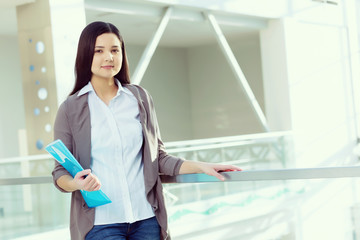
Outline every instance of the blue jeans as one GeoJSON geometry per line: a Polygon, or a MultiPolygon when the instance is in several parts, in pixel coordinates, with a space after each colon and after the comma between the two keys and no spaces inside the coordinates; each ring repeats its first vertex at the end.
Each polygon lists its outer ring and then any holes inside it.
{"type": "Polygon", "coordinates": [[[106,240],[160,240],[160,227],[157,221],[156,216],[148,219],[143,220],[132,223],[120,223],[101,225],[95,225],[89,232],[86,236],[85,240],[99,240],[97,239],[106,240]]]}

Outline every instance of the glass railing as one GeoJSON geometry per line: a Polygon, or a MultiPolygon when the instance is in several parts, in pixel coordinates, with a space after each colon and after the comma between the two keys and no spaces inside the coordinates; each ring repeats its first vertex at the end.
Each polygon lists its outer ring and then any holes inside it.
{"type": "MultiPolygon", "coordinates": [[[[190,160],[237,165],[245,170],[262,169],[282,169],[293,166],[292,145],[292,136],[287,132],[281,132],[277,133],[269,133],[248,135],[209,139],[178,142],[173,142],[166,144],[167,150],[170,154],[190,160]]],[[[169,200],[168,202],[173,206],[195,201],[205,200],[217,196],[229,195],[242,192],[255,191],[262,188],[274,185],[279,186],[278,182],[255,182],[251,184],[241,185],[234,183],[226,182],[215,185],[211,184],[195,184],[165,185],[165,195],[169,200]]]]}
{"type": "MultiPolygon", "coordinates": [[[[199,236],[210,229],[217,229],[226,224],[230,225],[240,221],[253,220],[270,213],[288,199],[303,193],[303,186],[294,186],[285,180],[269,181],[255,181],[245,180],[245,182],[232,182],[200,183],[164,184],[164,193],[168,210],[170,230],[174,239],[190,239],[190,236],[199,236]]],[[[70,195],[61,193],[52,185],[50,175],[54,163],[51,157],[46,155],[41,155],[0,160],[0,189],[1,193],[0,202],[0,239],[69,239],[68,234],[70,195]]],[[[290,133],[286,132],[257,134],[208,139],[166,143],[167,150],[170,154],[196,161],[214,162],[239,165],[247,172],[254,170],[285,169],[293,166],[292,147],[292,138],[290,133]]],[[[278,234],[286,233],[287,228],[278,234]]]]}
{"type": "Polygon", "coordinates": [[[42,154],[40,155],[34,155],[22,157],[9,158],[5,159],[0,159],[0,178],[19,178],[33,176],[49,176],[54,166],[54,162],[49,154],[42,154]]]}
{"type": "Polygon", "coordinates": [[[61,229],[66,229],[62,235],[59,235],[59,232],[50,235],[57,237],[55,238],[40,238],[43,239],[71,239],[69,238],[62,238],[65,232],[69,237],[68,228],[70,195],[66,194],[63,194],[53,187],[52,182],[44,184],[7,185],[0,185],[0,190],[1,194],[0,201],[0,239],[16,239],[18,238],[31,239],[26,237],[32,236],[33,239],[40,234],[46,235],[48,232],[55,233],[54,231],[61,229]]]}
{"type": "MultiPolygon", "coordinates": [[[[297,194],[298,190],[292,189],[286,181],[269,181],[227,182],[205,183],[218,179],[201,174],[185,175],[186,179],[167,178],[166,181],[172,181],[182,184],[164,184],[164,193],[168,207],[169,226],[174,239],[235,239],[244,233],[234,231],[234,223],[242,225],[248,220],[255,219],[268,214],[274,210],[274,205],[278,205],[287,198],[297,194]],[[193,180],[187,181],[192,176],[193,180]],[[263,204],[263,208],[258,206],[263,204]]],[[[268,133],[189,141],[166,143],[167,151],[173,155],[196,161],[230,164],[236,165],[247,171],[265,169],[283,169],[294,166],[292,138],[291,134],[287,132],[268,133]]],[[[276,236],[280,236],[283,232],[279,231],[276,236]]]]}

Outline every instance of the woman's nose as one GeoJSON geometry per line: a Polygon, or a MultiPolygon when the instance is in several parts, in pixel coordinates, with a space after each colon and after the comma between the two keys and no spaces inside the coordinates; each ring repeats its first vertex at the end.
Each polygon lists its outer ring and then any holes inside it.
{"type": "Polygon", "coordinates": [[[110,52],[109,55],[108,53],[105,59],[107,61],[113,61],[113,56],[110,52]]]}

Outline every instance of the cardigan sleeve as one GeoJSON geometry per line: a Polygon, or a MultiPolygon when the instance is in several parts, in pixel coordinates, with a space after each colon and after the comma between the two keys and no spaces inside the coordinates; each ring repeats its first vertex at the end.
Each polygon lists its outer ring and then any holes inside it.
{"type": "Polygon", "coordinates": [[[163,144],[163,143],[160,138],[158,138],[159,158],[159,165],[160,173],[164,173],[163,174],[172,176],[177,175],[179,174],[180,168],[183,163],[185,160],[181,158],[176,157],[168,154],[167,153],[163,144]]]}
{"type": "MultiPolygon", "coordinates": [[[[70,151],[71,153],[73,149],[72,146],[72,136],[66,108],[66,100],[65,102],[61,104],[58,110],[54,126],[54,138],[55,140],[60,139],[70,151]]],[[[59,189],[60,191],[65,192],[67,192],[59,186],[58,186],[56,182],[58,178],[64,175],[70,175],[70,173],[60,164],[55,160],[55,166],[52,172],[53,180],[55,187],[59,189]]]]}

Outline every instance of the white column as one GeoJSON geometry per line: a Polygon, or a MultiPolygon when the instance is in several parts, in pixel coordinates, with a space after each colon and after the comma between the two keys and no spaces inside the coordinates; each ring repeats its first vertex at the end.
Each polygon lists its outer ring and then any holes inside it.
{"type": "Polygon", "coordinates": [[[84,0],[49,0],[50,6],[50,12],[52,32],[55,71],[57,98],[58,104],[61,104],[66,98],[74,86],[74,68],[78,41],[81,33],[86,24],[86,20],[84,4],[84,0]]]}
{"type": "Polygon", "coordinates": [[[260,32],[260,37],[261,55],[263,75],[264,93],[264,99],[267,119],[269,128],[275,131],[286,131],[292,129],[290,108],[287,63],[284,33],[284,27],[283,20],[272,20],[268,22],[268,27],[260,32]]]}
{"type": "MultiPolygon", "coordinates": [[[[33,210],[32,205],[33,204],[31,190],[32,192],[32,185],[28,184],[30,185],[22,185],[23,199],[23,205],[24,209],[26,212],[30,212],[33,210]]],[[[26,129],[19,129],[18,131],[19,151],[19,156],[27,156],[28,154],[28,150],[26,133],[26,129]]],[[[21,171],[21,177],[30,177],[30,161],[23,161],[20,163],[21,171]]]]}
{"type": "Polygon", "coordinates": [[[53,125],[59,103],[63,101],[71,90],[74,84],[74,65],[78,39],[81,31],[85,25],[85,13],[83,0],[39,0],[35,2],[23,5],[17,7],[18,38],[20,53],[24,94],[24,102],[26,122],[26,126],[29,154],[38,154],[44,151],[44,146],[53,140],[53,125]]]}

